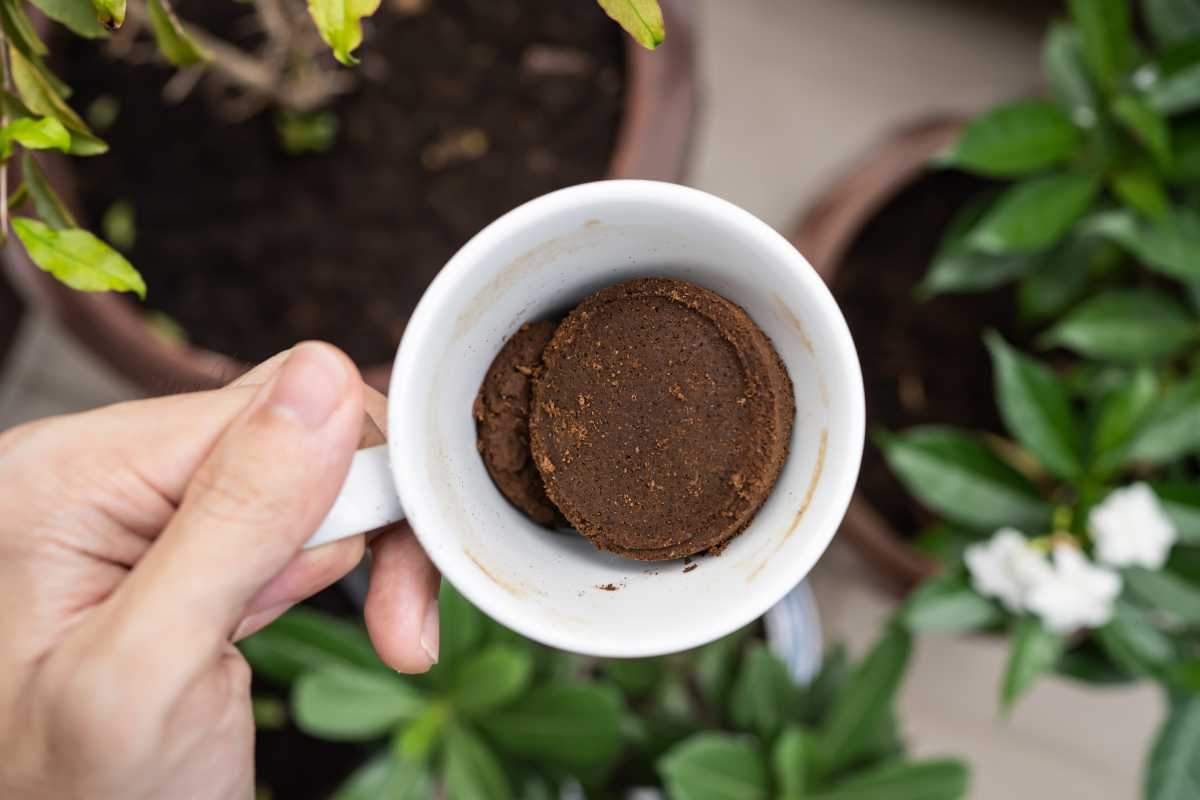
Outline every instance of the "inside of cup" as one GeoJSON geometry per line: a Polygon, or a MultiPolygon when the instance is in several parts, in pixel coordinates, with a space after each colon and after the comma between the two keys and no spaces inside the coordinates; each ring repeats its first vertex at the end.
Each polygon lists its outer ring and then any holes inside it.
{"type": "Polygon", "coordinates": [[[832,538],[848,503],[861,457],[863,422],[861,374],[844,321],[818,276],[785,240],[749,214],[701,192],[665,184],[617,181],[571,188],[526,204],[485,230],[451,261],[418,307],[398,357],[392,385],[391,436],[393,469],[404,506],[422,543],[444,575],[478,607],[512,629],[553,646],[601,656],[645,656],[692,648],[732,631],[761,615],[806,575],[832,538]],[[722,554],[683,561],[639,562],[604,553],[577,534],[548,531],[529,520],[506,501],[493,484],[476,449],[472,403],[488,366],[505,340],[526,321],[560,316],[593,291],[633,277],[671,277],[699,284],[741,305],[772,341],[793,380],[797,410],[789,457],[774,490],[747,530],[732,541],[722,554]]]}

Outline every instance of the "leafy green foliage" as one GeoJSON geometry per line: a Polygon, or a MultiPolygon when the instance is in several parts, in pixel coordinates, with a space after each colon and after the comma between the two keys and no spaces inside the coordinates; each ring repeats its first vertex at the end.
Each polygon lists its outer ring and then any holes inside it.
{"type": "Polygon", "coordinates": [[[125,258],[91,233],[81,229],[56,230],[36,219],[17,217],[12,220],[13,228],[34,263],[41,269],[51,273],[62,282],[74,289],[91,292],[111,291],[132,292],[144,299],[146,292],[145,283],[140,275],[125,258]]]}
{"type": "Polygon", "coordinates": [[[753,731],[764,741],[772,739],[786,721],[794,715],[799,696],[785,665],[762,644],[756,644],[748,648],[730,698],[730,717],[739,729],[753,731]]]}
{"type": "Polygon", "coordinates": [[[1009,708],[1031,687],[1038,676],[1048,671],[1056,664],[1063,647],[1062,637],[1046,629],[1036,618],[1028,616],[1018,620],[1013,637],[1010,654],[1002,683],[1001,700],[1003,708],[1009,708]]]}
{"type": "Polygon", "coordinates": [[[1069,0],[1071,15],[1080,34],[1084,59],[1100,85],[1107,88],[1115,87],[1133,64],[1134,49],[1132,45],[1130,6],[1128,0],[1069,0]]]}
{"type": "Polygon", "coordinates": [[[167,61],[176,66],[188,66],[210,60],[212,56],[195,41],[194,37],[189,33],[176,15],[168,0],[147,0],[148,15],[158,48],[167,61]]]}
{"type": "Polygon", "coordinates": [[[621,708],[610,693],[597,686],[560,684],[539,687],[513,705],[482,720],[481,724],[492,736],[497,746],[512,755],[558,765],[566,769],[585,770],[596,768],[610,761],[621,748],[621,708]]]}
{"type": "Polygon", "coordinates": [[[1200,796],[1200,697],[1191,697],[1174,704],[1165,723],[1159,732],[1150,755],[1145,777],[1145,797],[1149,800],[1183,800],[1200,796]]]}
{"type": "Polygon", "coordinates": [[[12,155],[14,142],[30,149],[67,151],[70,147],[71,137],[66,128],[56,119],[52,117],[35,118],[31,117],[17,118],[0,129],[0,159],[7,159],[12,155]]]}
{"type": "Polygon", "coordinates": [[[463,663],[454,675],[454,685],[451,697],[455,706],[468,716],[477,716],[505,706],[524,693],[530,683],[533,673],[533,658],[531,652],[502,645],[491,645],[463,663]]]}
{"type": "Polygon", "coordinates": [[[641,45],[652,50],[664,42],[666,34],[662,12],[657,0],[598,0],[600,7],[641,45]]]}
{"type": "Polygon", "coordinates": [[[309,12],[322,39],[329,45],[338,61],[346,65],[356,64],[359,60],[352,54],[363,42],[362,19],[372,15],[379,8],[380,0],[308,0],[309,12]]]}
{"type": "Polygon", "coordinates": [[[31,3],[51,19],[63,25],[76,35],[86,38],[102,38],[108,35],[108,31],[100,22],[97,13],[89,0],[30,0],[31,3]]]}
{"type": "Polygon", "coordinates": [[[900,612],[900,619],[907,629],[915,634],[926,633],[966,633],[986,628],[998,623],[1004,618],[1002,611],[994,602],[981,596],[970,587],[965,577],[960,573],[942,575],[927,581],[909,596],[900,612]]]}
{"type": "Polygon", "coordinates": [[[1022,176],[1047,168],[1067,159],[1079,147],[1082,137],[1066,115],[1052,103],[1036,101],[1024,101],[999,107],[972,121],[955,144],[936,159],[939,164],[993,177],[1013,177],[1022,176]]]}
{"type": "Polygon", "coordinates": [[[113,30],[121,27],[124,23],[126,12],[126,0],[92,0],[99,22],[108,29],[113,30]]]}
{"type": "Polygon", "coordinates": [[[280,111],[276,116],[276,128],[282,148],[290,155],[297,155],[328,152],[336,142],[339,124],[336,114],[328,110],[313,112],[280,111]]]}
{"type": "Polygon", "coordinates": [[[452,725],[447,734],[445,744],[444,784],[447,800],[476,800],[480,798],[507,800],[513,796],[509,782],[497,757],[488,745],[468,728],[452,725]]]}
{"type": "Polygon", "coordinates": [[[1071,227],[1085,214],[1098,192],[1100,183],[1091,175],[1063,173],[1025,179],[1004,192],[969,235],[968,240],[973,248],[989,254],[1031,253],[1045,250],[1060,241],[1071,227]]]}
{"type": "Polygon", "coordinates": [[[420,692],[397,676],[382,674],[378,671],[348,666],[331,666],[300,676],[294,687],[292,704],[297,724],[308,733],[332,740],[368,740],[382,735],[403,721],[413,719],[424,710],[426,702],[420,692]]]}
{"type": "Polygon", "coordinates": [[[769,795],[769,785],[766,765],[760,751],[751,741],[733,735],[702,732],[671,751],[658,765],[671,800],[765,800],[769,795]]]}
{"type": "Polygon", "coordinates": [[[1114,289],[1097,294],[1074,309],[1044,335],[1041,340],[1044,345],[1065,347],[1089,358],[1132,363],[1152,362],[1173,357],[1196,341],[1200,332],[1200,324],[1184,306],[1169,295],[1153,289],[1114,289]]]}

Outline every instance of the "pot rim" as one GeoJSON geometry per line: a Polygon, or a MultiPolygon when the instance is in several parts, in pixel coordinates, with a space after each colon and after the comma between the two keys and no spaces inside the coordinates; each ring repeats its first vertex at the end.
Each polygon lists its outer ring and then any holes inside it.
{"type": "MultiPolygon", "coordinates": [[[[34,305],[50,312],[94,355],[149,394],[218,388],[251,366],[224,354],[183,343],[170,342],[155,333],[138,304],[118,293],[86,293],[72,290],[36,267],[21,247],[9,245],[0,254],[5,268],[34,305]]],[[[625,35],[627,67],[626,92],[616,142],[610,158],[607,178],[681,179],[690,150],[692,125],[698,105],[694,60],[691,0],[661,0],[669,32],[669,44],[651,53],[625,35]]],[[[42,155],[38,160],[67,205],[78,213],[78,194],[69,160],[62,156],[42,155]]],[[[386,393],[391,361],[360,366],[367,383],[386,393]]],[[[49,21],[37,20],[45,33],[49,21]]]]}
{"type": "MultiPolygon", "coordinates": [[[[947,113],[928,117],[896,129],[840,176],[801,217],[789,239],[808,259],[826,282],[831,283],[842,261],[863,230],[888,203],[926,171],[930,158],[955,140],[969,118],[964,115],[947,113]]],[[[842,527],[844,533],[866,558],[903,594],[938,571],[937,563],[914,548],[872,505],[861,490],[856,490],[842,527]]]]}

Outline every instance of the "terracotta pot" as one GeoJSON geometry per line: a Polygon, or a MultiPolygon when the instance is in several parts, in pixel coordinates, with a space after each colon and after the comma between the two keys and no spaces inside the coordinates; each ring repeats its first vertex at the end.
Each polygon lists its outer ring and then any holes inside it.
{"type": "MultiPolygon", "coordinates": [[[[72,291],[33,265],[21,246],[4,247],[3,258],[13,277],[27,287],[34,301],[57,316],[81,343],[123,375],[151,394],[218,387],[246,369],[247,365],[218,352],[169,342],[154,333],[146,321],[141,308],[124,296],[112,293],[91,294],[72,291]]],[[[608,177],[678,180],[683,176],[697,103],[691,0],[661,0],[669,34],[667,42],[655,52],[646,51],[627,38],[628,62],[625,109],[608,173],[608,177]]],[[[69,161],[61,156],[41,159],[49,179],[69,206],[79,209],[69,161]]],[[[391,364],[360,365],[369,384],[386,391],[391,364]]]]}
{"type": "MultiPolygon", "coordinates": [[[[883,207],[927,169],[930,158],[955,140],[965,121],[959,117],[937,117],[897,131],[839,179],[804,216],[791,238],[827,282],[831,282],[843,260],[861,233],[883,207]]],[[[937,564],[911,546],[912,539],[904,537],[875,509],[860,491],[853,499],[841,530],[877,568],[904,592],[937,571],[937,564]]]]}

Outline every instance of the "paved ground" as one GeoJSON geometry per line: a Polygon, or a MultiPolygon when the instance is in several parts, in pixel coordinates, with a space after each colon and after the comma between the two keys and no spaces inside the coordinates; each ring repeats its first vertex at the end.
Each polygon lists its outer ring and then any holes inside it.
{"type": "MultiPolygon", "coordinates": [[[[699,130],[691,182],[743,205],[785,231],[831,179],[896,125],[936,111],[977,109],[1037,86],[1037,24],[995,11],[995,5],[1023,6],[1027,0],[999,4],[968,0],[695,0],[700,16],[699,36],[706,93],[706,116],[699,130]]],[[[998,720],[994,700],[1005,653],[1000,643],[985,640],[931,639],[922,643],[904,695],[904,716],[910,734],[920,753],[964,753],[977,769],[972,798],[1002,800],[1018,797],[1085,797],[1094,800],[1129,800],[1137,795],[1141,759],[1161,710],[1153,691],[1086,692],[1058,681],[1038,687],[1006,722],[998,720]]],[[[46,319],[30,318],[16,353],[0,374],[0,429],[40,416],[87,408],[132,396],[130,388],[89,361],[46,319]]],[[[820,564],[813,580],[829,633],[861,646],[872,637],[894,602],[845,544],[837,544],[820,564]]]]}

